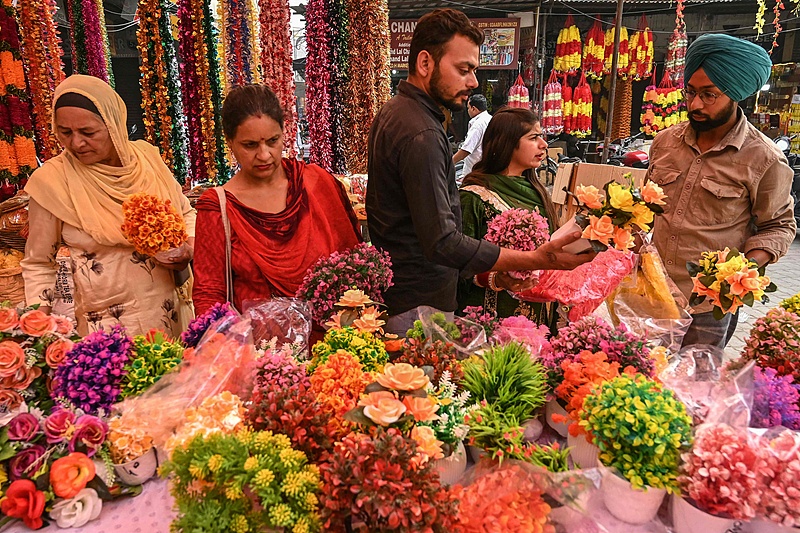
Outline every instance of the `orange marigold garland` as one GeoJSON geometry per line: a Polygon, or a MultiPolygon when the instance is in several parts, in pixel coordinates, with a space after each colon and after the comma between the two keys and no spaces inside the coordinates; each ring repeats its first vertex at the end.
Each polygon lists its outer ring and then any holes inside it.
{"type": "Polygon", "coordinates": [[[185,222],[182,216],[172,205],[170,200],[162,200],[146,193],[138,193],[129,197],[122,205],[124,221],[121,229],[124,235],[139,253],[150,256],[178,247],[185,243],[188,239],[185,222]]]}
{"type": "Polygon", "coordinates": [[[29,90],[33,109],[34,129],[37,149],[40,160],[45,161],[60,153],[61,147],[52,129],[52,96],[56,87],[64,78],[63,66],[61,58],[63,54],[55,20],[57,6],[55,0],[27,0],[17,4],[18,17],[22,42],[22,58],[27,73],[29,90]]]}
{"type": "Polygon", "coordinates": [[[649,78],[653,71],[654,47],[653,38],[653,34],[649,26],[645,15],[642,15],[638,29],[629,40],[629,53],[630,57],[629,64],[628,75],[639,81],[649,78]]]}
{"type": "Polygon", "coordinates": [[[586,41],[583,50],[583,58],[582,69],[588,78],[597,79],[602,77],[604,69],[605,55],[605,34],[602,28],[600,20],[596,20],[586,35],[586,41]]]}
{"type": "Polygon", "coordinates": [[[297,120],[294,75],[292,67],[292,48],[290,24],[290,12],[288,3],[284,0],[259,0],[259,10],[261,49],[260,61],[262,70],[263,82],[273,90],[278,98],[284,110],[284,151],[288,157],[294,157],[296,153],[297,120]]]}
{"type": "Polygon", "coordinates": [[[3,196],[13,195],[16,190],[15,184],[24,185],[31,172],[38,166],[33,138],[32,107],[26,90],[27,84],[21,54],[16,12],[10,0],[4,0],[4,4],[0,9],[0,53],[0,84],[3,88],[0,104],[0,140],[2,144],[0,160],[0,177],[6,184],[0,190],[3,196]]]}
{"type": "Polygon", "coordinates": [[[141,61],[140,70],[141,74],[140,83],[142,99],[143,118],[145,129],[144,136],[147,141],[158,147],[162,157],[180,183],[186,185],[191,184],[191,177],[189,173],[187,133],[185,123],[182,119],[183,110],[177,64],[172,35],[171,22],[165,0],[139,0],[138,8],[139,18],[139,27],[137,31],[137,38],[141,61]]]}
{"type": "MultiPolygon", "coordinates": [[[[627,75],[629,62],[629,42],[627,28],[622,25],[620,33],[619,54],[617,68],[617,73],[622,76],[627,75]]],[[[604,74],[610,74],[612,66],[616,28],[613,26],[605,32],[605,47],[604,74]]]]}
{"type": "Polygon", "coordinates": [[[591,88],[588,83],[585,75],[582,71],[579,82],[573,90],[572,99],[572,107],[571,111],[573,116],[569,133],[581,138],[588,137],[592,131],[592,108],[593,98],[591,88]]]}
{"type": "Polygon", "coordinates": [[[561,73],[568,72],[573,72],[581,67],[581,38],[579,29],[577,27],[571,14],[568,14],[564,27],[561,30],[557,39],[556,50],[554,61],[554,70],[561,73]]]}

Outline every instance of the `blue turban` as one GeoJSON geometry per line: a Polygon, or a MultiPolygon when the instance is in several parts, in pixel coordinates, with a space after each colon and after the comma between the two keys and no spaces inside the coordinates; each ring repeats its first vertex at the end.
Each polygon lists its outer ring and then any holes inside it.
{"type": "Polygon", "coordinates": [[[771,58],[763,48],[753,43],[724,34],[703,34],[690,45],[686,54],[684,79],[687,84],[692,76],[699,68],[703,68],[708,77],[719,89],[736,102],[742,101],[756,92],[769,80],[772,64],[771,58]]]}

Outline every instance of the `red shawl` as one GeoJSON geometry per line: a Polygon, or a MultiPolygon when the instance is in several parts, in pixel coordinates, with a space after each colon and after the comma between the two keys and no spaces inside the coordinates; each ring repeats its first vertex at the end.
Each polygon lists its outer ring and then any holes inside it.
{"type": "MultiPolygon", "coordinates": [[[[353,247],[359,243],[356,218],[344,188],[332,175],[315,165],[284,159],[283,164],[289,183],[286,208],[280,213],[272,214],[259,211],[245,205],[227,191],[227,211],[232,233],[232,260],[234,283],[234,303],[240,310],[243,300],[279,296],[294,296],[308,269],[321,257],[353,247]]],[[[212,189],[202,195],[196,206],[198,210],[194,267],[196,279],[193,296],[197,313],[200,314],[215,303],[225,300],[225,259],[224,236],[217,193],[212,189]]]]}

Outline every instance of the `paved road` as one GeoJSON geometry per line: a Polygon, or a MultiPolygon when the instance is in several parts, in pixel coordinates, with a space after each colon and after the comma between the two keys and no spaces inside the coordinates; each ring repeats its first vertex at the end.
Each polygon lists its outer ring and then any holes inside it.
{"type": "Polygon", "coordinates": [[[753,308],[745,307],[740,312],[740,320],[736,331],[726,350],[726,356],[731,357],[737,357],[742,350],[751,329],[758,318],[762,317],[771,309],[777,306],[782,300],[800,292],[800,237],[797,237],[790,248],[789,252],[777,263],[767,268],[767,274],[778,287],[777,291],[769,295],[770,301],[766,304],[756,303],[753,308]]]}

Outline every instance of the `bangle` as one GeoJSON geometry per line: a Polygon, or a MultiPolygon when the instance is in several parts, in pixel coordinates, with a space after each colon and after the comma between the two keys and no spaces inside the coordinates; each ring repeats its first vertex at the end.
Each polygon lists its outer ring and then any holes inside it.
{"type": "Polygon", "coordinates": [[[489,272],[484,273],[473,276],[473,280],[474,284],[481,288],[486,288],[488,285],[489,272]]]}
{"type": "Polygon", "coordinates": [[[491,272],[488,277],[488,288],[493,291],[498,292],[502,290],[502,289],[498,287],[495,283],[495,279],[497,274],[496,272],[491,272]]]}

